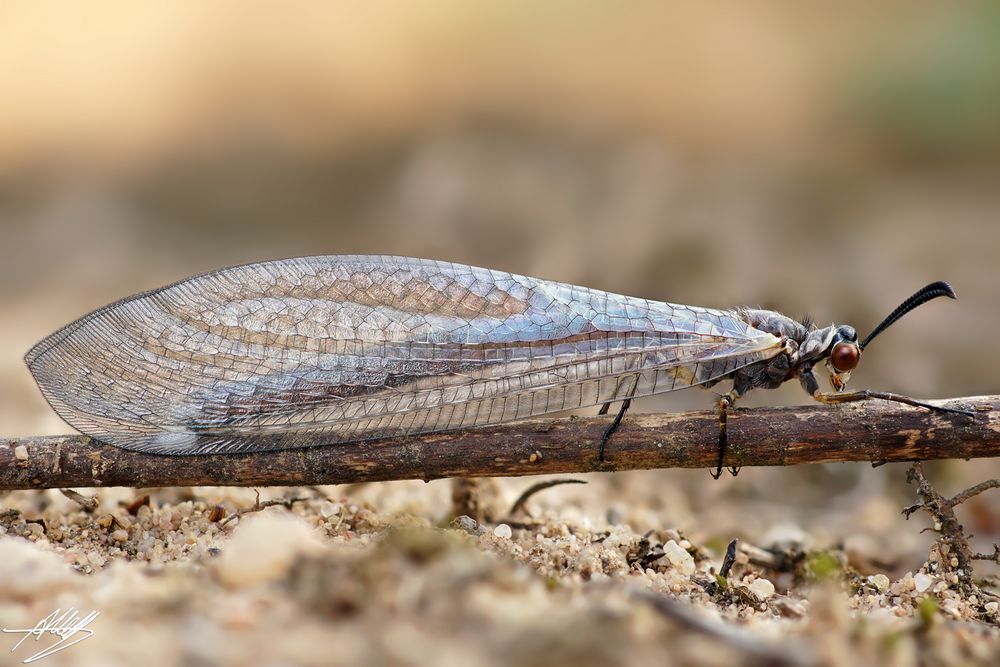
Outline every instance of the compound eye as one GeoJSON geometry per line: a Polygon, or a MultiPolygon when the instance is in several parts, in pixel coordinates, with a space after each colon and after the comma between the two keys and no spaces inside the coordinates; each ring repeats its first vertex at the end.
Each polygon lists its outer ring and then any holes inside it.
{"type": "Polygon", "coordinates": [[[852,370],[857,366],[860,356],[860,352],[857,345],[850,343],[841,342],[836,344],[833,348],[830,355],[830,360],[833,367],[839,372],[847,372],[852,370]]]}

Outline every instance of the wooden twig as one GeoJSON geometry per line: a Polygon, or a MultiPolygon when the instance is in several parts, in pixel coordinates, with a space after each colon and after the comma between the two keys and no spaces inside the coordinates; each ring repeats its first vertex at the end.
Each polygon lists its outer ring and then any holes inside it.
{"type": "Polygon", "coordinates": [[[970,487],[955,495],[947,501],[949,506],[953,507],[966,501],[975,496],[980,494],[989,489],[1000,488],[1000,479],[990,479],[970,487]]]}
{"type": "MultiPolygon", "coordinates": [[[[626,418],[607,446],[605,462],[598,459],[598,445],[611,417],[533,419],[489,428],[424,435],[402,439],[243,455],[159,456],[121,450],[78,435],[0,439],[0,490],[114,486],[146,487],[212,485],[253,486],[335,484],[418,478],[505,476],[660,468],[712,468],[717,462],[718,417],[715,410],[685,413],[636,415],[626,418]]],[[[773,466],[842,461],[881,462],[1000,456],[1000,395],[943,400],[942,405],[977,411],[974,418],[933,413],[922,409],[876,401],[855,405],[748,409],[733,411],[729,418],[727,466],[773,466]]]]}

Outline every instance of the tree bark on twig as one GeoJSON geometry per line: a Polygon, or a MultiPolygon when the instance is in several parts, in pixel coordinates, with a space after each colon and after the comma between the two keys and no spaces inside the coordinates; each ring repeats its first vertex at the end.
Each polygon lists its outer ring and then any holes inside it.
{"type": "MultiPolygon", "coordinates": [[[[391,440],[239,455],[163,456],[126,451],[78,435],[13,438],[0,438],[0,490],[116,486],[143,487],[212,485],[253,486],[335,484],[371,481],[593,472],[661,468],[713,468],[717,462],[718,416],[714,411],[633,415],[625,418],[618,432],[608,441],[605,462],[598,461],[598,445],[611,416],[531,419],[488,428],[430,434],[391,440]]],[[[725,466],[774,466],[843,461],[887,462],[1000,456],[1000,395],[946,399],[938,404],[975,411],[975,418],[937,413],[876,400],[856,405],[742,409],[730,412],[728,432],[729,444],[725,466]]]]}

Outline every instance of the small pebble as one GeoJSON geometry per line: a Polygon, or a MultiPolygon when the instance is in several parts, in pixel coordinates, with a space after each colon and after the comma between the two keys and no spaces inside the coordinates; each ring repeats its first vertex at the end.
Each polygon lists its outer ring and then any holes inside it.
{"type": "Polygon", "coordinates": [[[22,445],[19,445],[14,448],[14,454],[16,459],[20,461],[26,461],[29,457],[28,452],[26,446],[22,445]]]}
{"type": "Polygon", "coordinates": [[[756,597],[763,600],[767,599],[773,596],[775,592],[775,588],[773,583],[767,579],[762,578],[758,578],[749,585],[749,589],[753,592],[756,597]]]}
{"type": "Polygon", "coordinates": [[[919,592],[924,592],[929,589],[933,582],[933,578],[924,573],[917,573],[913,578],[915,589],[919,592]]]}
{"type": "Polygon", "coordinates": [[[946,613],[956,619],[962,619],[962,612],[960,603],[953,599],[946,599],[941,602],[940,608],[946,613]]]}
{"type": "Polygon", "coordinates": [[[326,519],[340,515],[343,508],[341,504],[327,501],[322,504],[320,508],[320,513],[323,518],[326,519]]]}
{"type": "Polygon", "coordinates": [[[693,557],[682,547],[675,541],[671,539],[663,546],[664,556],[669,562],[683,574],[689,576],[695,572],[695,563],[693,557]]]}
{"type": "Polygon", "coordinates": [[[451,527],[461,530],[473,535],[478,535],[484,532],[476,521],[472,518],[466,515],[461,515],[452,520],[451,527]]]}
{"type": "Polygon", "coordinates": [[[512,536],[512,530],[510,526],[506,524],[498,524],[494,529],[494,535],[502,539],[510,539],[512,536]]]}
{"type": "Polygon", "coordinates": [[[119,542],[123,542],[127,541],[128,537],[128,532],[123,529],[119,529],[112,532],[111,536],[114,541],[119,542]]]}
{"type": "Polygon", "coordinates": [[[868,581],[874,585],[879,592],[884,593],[888,591],[891,582],[887,576],[883,574],[877,574],[868,577],[868,581]]]}
{"type": "Polygon", "coordinates": [[[141,554],[148,555],[152,551],[155,541],[152,537],[146,537],[139,542],[137,546],[137,552],[141,554]]]}

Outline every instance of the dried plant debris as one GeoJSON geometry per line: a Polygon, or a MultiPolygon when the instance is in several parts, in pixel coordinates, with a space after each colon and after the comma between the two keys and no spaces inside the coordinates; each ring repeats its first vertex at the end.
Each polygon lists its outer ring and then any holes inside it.
{"type": "Polygon", "coordinates": [[[914,590],[933,596],[940,602],[939,607],[943,612],[960,619],[975,618],[995,625],[1000,623],[1000,596],[980,586],[975,577],[973,563],[977,560],[1000,562],[1000,545],[993,544],[993,553],[973,553],[969,543],[969,536],[955,514],[955,507],[988,490],[1000,487],[1000,479],[991,479],[968,488],[951,497],[943,497],[928,480],[920,463],[913,463],[907,474],[907,481],[917,484],[919,502],[904,509],[903,514],[908,518],[919,510],[925,511],[933,521],[931,529],[938,534],[924,567],[913,578],[914,590]]]}
{"type": "Polygon", "coordinates": [[[519,512],[524,510],[527,502],[531,497],[540,492],[557,486],[569,484],[586,484],[586,480],[572,479],[557,479],[559,478],[542,481],[534,484],[524,491],[515,501],[508,512],[508,516],[513,516],[519,512]]]}
{"type": "Polygon", "coordinates": [[[210,521],[217,521],[223,527],[234,520],[240,520],[244,515],[259,512],[270,507],[280,506],[289,509],[296,503],[308,499],[304,497],[296,497],[280,498],[263,501],[261,501],[259,491],[255,490],[256,496],[253,506],[245,509],[241,509],[223,518],[220,517],[219,507],[217,506],[211,509],[208,516],[210,521]]]}
{"type": "Polygon", "coordinates": [[[918,654],[934,664],[995,665],[1000,658],[997,600],[981,587],[972,592],[955,578],[953,545],[939,540],[923,568],[899,577],[857,572],[842,549],[817,549],[789,538],[761,546],[725,538],[711,548],[672,528],[636,531],[625,521],[598,524],[536,507],[531,523],[481,521],[465,514],[449,520],[447,499],[440,521],[407,497],[396,504],[406,511],[380,510],[378,502],[354,500],[335,489],[248,490],[203,488],[184,495],[172,490],[99,490],[92,510],[55,492],[8,494],[0,520],[0,609],[5,627],[30,627],[53,608],[67,605],[102,612],[93,638],[64,652],[68,664],[109,664],[102,656],[116,656],[120,663],[289,664],[427,664],[500,665],[649,663],[735,665],[799,665],[914,664],[918,654]]]}

